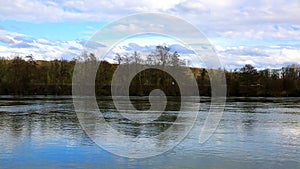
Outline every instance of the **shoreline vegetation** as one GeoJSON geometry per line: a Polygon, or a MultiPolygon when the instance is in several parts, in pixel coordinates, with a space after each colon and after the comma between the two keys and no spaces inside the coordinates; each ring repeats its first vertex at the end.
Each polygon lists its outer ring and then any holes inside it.
{"type": "MultiPolygon", "coordinates": [[[[65,59],[48,61],[40,60],[36,60],[30,55],[25,57],[16,56],[12,59],[7,59],[0,56],[0,95],[72,95],[72,79],[74,67],[78,60],[63,60],[65,59]]],[[[247,64],[243,67],[232,71],[224,70],[213,70],[216,71],[224,71],[226,77],[227,89],[227,96],[256,97],[296,97],[300,96],[300,67],[296,65],[292,65],[278,69],[271,69],[257,70],[251,65],[247,64]]],[[[169,48],[158,46],[155,51],[151,53],[151,61],[149,56],[143,61],[139,53],[135,52],[131,55],[123,56],[116,54],[114,59],[117,64],[113,64],[106,61],[97,61],[96,57],[92,54],[83,53],[88,58],[83,62],[96,62],[100,63],[95,80],[95,89],[96,95],[103,96],[111,96],[111,83],[112,77],[115,71],[120,64],[128,65],[133,64],[138,64],[142,65],[148,62],[147,64],[156,64],[162,66],[185,66],[184,61],[180,60],[177,52],[171,53],[169,48]]],[[[135,76],[131,82],[130,89],[130,95],[139,96],[143,96],[148,95],[154,89],[160,89],[164,91],[166,95],[173,96],[180,96],[180,90],[174,79],[168,73],[155,69],[146,69],[135,76]]],[[[209,74],[210,70],[203,68],[190,68],[198,85],[200,96],[210,96],[211,92],[209,74]]]]}

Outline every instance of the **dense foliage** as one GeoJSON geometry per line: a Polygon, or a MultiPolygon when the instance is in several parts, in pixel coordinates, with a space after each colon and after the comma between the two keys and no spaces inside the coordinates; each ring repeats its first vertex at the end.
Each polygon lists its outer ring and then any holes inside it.
{"type": "MultiPolygon", "coordinates": [[[[17,56],[12,59],[8,59],[0,58],[0,94],[5,95],[68,95],[72,94],[72,74],[76,61],[59,60],[45,61],[34,60],[32,56],[27,56],[23,59],[17,56]]],[[[232,71],[225,71],[227,83],[227,92],[228,96],[300,96],[300,69],[295,65],[293,65],[279,69],[272,69],[256,70],[252,65],[245,65],[243,68],[232,71]]],[[[180,91],[174,79],[168,74],[160,70],[152,69],[147,69],[137,74],[131,83],[130,90],[130,95],[148,95],[153,89],[160,88],[168,95],[180,95],[180,91]]],[[[110,95],[111,85],[111,80],[115,70],[121,62],[121,57],[117,54],[116,59],[118,64],[111,64],[105,61],[101,61],[100,66],[97,72],[96,81],[96,95],[110,95]]],[[[210,96],[210,89],[209,70],[202,68],[189,68],[191,69],[198,84],[200,95],[210,96]]],[[[161,62],[161,66],[173,66],[183,62],[178,59],[177,53],[170,55],[168,62],[161,62]],[[170,56],[175,55],[175,59],[170,56]]],[[[122,64],[140,64],[138,63],[127,62],[122,64]]],[[[135,57],[136,62],[140,61],[135,57]]],[[[138,56],[136,53],[132,56],[138,56]]],[[[91,61],[96,62],[96,60],[89,60],[91,61]]]]}

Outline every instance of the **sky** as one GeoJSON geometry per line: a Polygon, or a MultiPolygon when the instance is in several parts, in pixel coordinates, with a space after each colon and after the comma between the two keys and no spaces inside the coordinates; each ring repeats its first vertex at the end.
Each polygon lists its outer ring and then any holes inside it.
{"type": "MultiPolygon", "coordinates": [[[[24,56],[31,54],[37,59],[43,59],[47,60],[56,59],[70,59],[77,56],[82,52],[84,44],[95,32],[109,23],[128,15],[145,12],[157,12],[169,14],[180,17],[194,25],[206,36],[213,46],[217,53],[223,66],[228,69],[232,69],[239,68],[246,64],[251,64],[258,68],[278,68],[292,64],[300,64],[300,19],[299,15],[300,7],[300,0],[252,0],[254,1],[242,0],[238,1],[234,0],[215,1],[209,0],[167,0],[161,1],[139,0],[121,0],[123,1],[112,0],[12,0],[8,1],[0,0],[0,56],[11,58],[17,55],[24,56]]],[[[147,46],[142,42],[136,42],[141,46],[147,46]]]]}

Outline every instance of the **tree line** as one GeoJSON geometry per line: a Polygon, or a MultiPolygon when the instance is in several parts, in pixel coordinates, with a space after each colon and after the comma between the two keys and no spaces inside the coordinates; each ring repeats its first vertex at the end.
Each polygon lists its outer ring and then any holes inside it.
{"type": "MultiPolygon", "coordinates": [[[[30,55],[25,57],[16,56],[12,59],[0,58],[0,94],[5,95],[72,95],[72,78],[74,67],[76,63],[76,59],[70,60],[58,60],[46,61],[36,60],[30,55]]],[[[300,68],[296,65],[292,65],[278,69],[270,69],[258,70],[249,63],[243,67],[232,71],[224,70],[213,70],[216,71],[224,71],[226,76],[227,86],[227,96],[233,96],[300,96],[300,68]]],[[[124,66],[134,64],[147,65],[156,65],[165,67],[176,66],[187,66],[184,60],[181,60],[177,52],[171,53],[169,47],[159,46],[146,57],[142,57],[140,53],[134,52],[130,55],[124,55],[116,54],[114,59],[116,63],[113,64],[106,61],[98,61],[93,54],[89,54],[87,58],[84,62],[100,62],[95,81],[95,90],[97,95],[105,95],[109,96],[111,93],[111,82],[114,72],[121,63],[124,66]]],[[[154,89],[158,88],[164,91],[167,95],[180,96],[180,90],[175,79],[166,72],[156,69],[151,68],[140,72],[135,76],[131,82],[130,89],[130,95],[148,95],[154,89]]],[[[211,92],[209,74],[210,69],[200,68],[189,68],[197,82],[199,90],[199,94],[203,96],[209,96],[211,92]]]]}
{"type": "Polygon", "coordinates": [[[5,59],[4,57],[0,57],[0,94],[5,95],[44,95],[67,95],[71,94],[72,73],[75,64],[74,60],[70,61],[64,60],[56,60],[50,61],[34,60],[34,56],[30,55],[23,58],[17,55],[12,59],[5,59]]]}

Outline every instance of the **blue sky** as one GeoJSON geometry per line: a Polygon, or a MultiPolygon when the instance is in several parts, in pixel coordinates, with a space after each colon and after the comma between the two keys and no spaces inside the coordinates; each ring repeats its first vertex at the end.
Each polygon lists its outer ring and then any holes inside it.
{"type": "MultiPolygon", "coordinates": [[[[122,1],[108,0],[34,0],[14,0],[8,1],[0,0],[0,56],[11,57],[18,55],[23,56],[31,54],[37,59],[47,59],[47,60],[64,58],[70,59],[79,55],[83,48],[84,43],[100,28],[106,24],[125,16],[137,13],[146,12],[159,12],[181,17],[194,25],[205,34],[214,47],[221,60],[222,64],[229,69],[240,67],[248,63],[252,64],[258,68],[278,68],[293,63],[300,64],[300,21],[299,17],[300,5],[300,0],[261,0],[245,1],[225,0],[221,2],[208,0],[166,0],[158,2],[145,0],[126,0],[122,1]]],[[[141,47],[146,45],[140,41],[136,41],[141,47]]],[[[123,50],[129,48],[123,42],[123,50]]]]}
{"type": "Polygon", "coordinates": [[[3,20],[0,24],[1,24],[1,28],[7,30],[17,32],[22,34],[27,35],[33,38],[45,38],[51,40],[58,40],[65,41],[77,39],[88,39],[95,30],[99,29],[104,26],[106,22],[100,22],[80,21],[76,21],[54,22],[43,22],[39,23],[22,21],[10,20],[3,20]]]}

